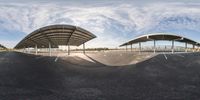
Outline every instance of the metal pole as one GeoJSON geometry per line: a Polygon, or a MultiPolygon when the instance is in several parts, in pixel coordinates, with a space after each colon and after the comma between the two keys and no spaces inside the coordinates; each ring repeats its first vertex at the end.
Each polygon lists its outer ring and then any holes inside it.
{"type": "Polygon", "coordinates": [[[49,43],[49,56],[51,56],[51,43],[49,43]]]}
{"type": "Polygon", "coordinates": [[[187,41],[185,44],[185,52],[187,52],[187,41]]]}
{"type": "Polygon", "coordinates": [[[195,45],[193,43],[193,52],[195,52],[195,45]]]}
{"type": "Polygon", "coordinates": [[[85,43],[83,43],[83,54],[85,54],[85,43]]]}
{"type": "Polygon", "coordinates": [[[30,47],[28,47],[28,53],[32,52],[30,51],[30,47]]]}
{"type": "Polygon", "coordinates": [[[200,46],[198,46],[198,53],[200,50],[200,46]]]}
{"type": "Polygon", "coordinates": [[[174,53],[174,40],[172,40],[172,53],[174,53]]]}
{"type": "Polygon", "coordinates": [[[141,42],[139,42],[139,53],[141,53],[141,42]]]}
{"type": "Polygon", "coordinates": [[[37,55],[38,54],[37,45],[35,45],[35,54],[37,55]]]}
{"type": "Polygon", "coordinates": [[[68,55],[70,55],[70,45],[68,45],[68,55]]]}
{"type": "Polygon", "coordinates": [[[132,50],[132,43],[131,45],[131,52],[132,50]]]}
{"type": "Polygon", "coordinates": [[[25,54],[25,48],[24,46],[23,51],[25,54]]]}
{"type": "Polygon", "coordinates": [[[154,39],[154,53],[156,53],[156,41],[154,39]]]}
{"type": "Polygon", "coordinates": [[[127,44],[126,46],[126,53],[127,51],[127,44]]]}
{"type": "Polygon", "coordinates": [[[29,53],[29,47],[26,48],[26,53],[29,53]]]}

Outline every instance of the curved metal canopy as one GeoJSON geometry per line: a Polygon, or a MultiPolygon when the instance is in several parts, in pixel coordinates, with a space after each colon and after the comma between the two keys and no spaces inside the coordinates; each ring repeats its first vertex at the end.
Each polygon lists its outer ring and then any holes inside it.
{"type": "Polygon", "coordinates": [[[6,47],[0,44],[0,49],[8,49],[6,47]]]}
{"type": "Polygon", "coordinates": [[[78,46],[94,38],[96,38],[96,36],[90,32],[82,28],[76,26],[68,25],[51,25],[49,26],[43,27],[34,31],[27,36],[15,46],[15,49],[19,49],[27,47],[35,47],[37,45],[38,48],[45,48],[49,47],[49,43],[50,43],[52,48],[56,48],[60,45],[67,45],[78,46]]]}
{"type": "Polygon", "coordinates": [[[166,40],[173,41],[173,40],[175,41],[187,43],[195,45],[200,46],[200,43],[197,42],[193,40],[186,38],[182,36],[171,34],[159,33],[156,33],[152,34],[148,34],[140,36],[132,40],[121,45],[120,46],[120,47],[123,46],[129,45],[141,42],[145,42],[155,40],[166,40]]]}

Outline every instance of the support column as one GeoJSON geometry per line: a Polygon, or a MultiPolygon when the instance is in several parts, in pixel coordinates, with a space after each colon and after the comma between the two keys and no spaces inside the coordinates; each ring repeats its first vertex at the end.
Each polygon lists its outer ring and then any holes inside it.
{"type": "Polygon", "coordinates": [[[68,55],[70,55],[70,45],[68,45],[68,55]]]}
{"type": "Polygon", "coordinates": [[[185,52],[187,52],[187,43],[185,43],[185,52]]]}
{"type": "Polygon", "coordinates": [[[28,47],[28,53],[30,53],[30,47],[28,47]]]}
{"type": "Polygon", "coordinates": [[[131,52],[132,50],[132,43],[131,45],[131,52]]]}
{"type": "Polygon", "coordinates": [[[53,55],[51,53],[51,43],[49,43],[49,56],[53,55]]]}
{"type": "Polygon", "coordinates": [[[35,45],[35,53],[37,56],[38,52],[37,45],[35,45]]]}
{"type": "Polygon", "coordinates": [[[28,53],[28,47],[25,48],[25,53],[28,53]]]}
{"type": "Polygon", "coordinates": [[[156,41],[154,39],[154,53],[156,53],[156,41]]]}
{"type": "Polygon", "coordinates": [[[85,43],[83,43],[83,54],[85,54],[85,43]]]}
{"type": "Polygon", "coordinates": [[[127,44],[126,46],[126,53],[127,51],[127,44]]]}
{"type": "Polygon", "coordinates": [[[141,53],[141,42],[139,42],[139,53],[141,53]]]}
{"type": "Polygon", "coordinates": [[[198,53],[200,50],[200,46],[198,46],[198,53]]]}
{"type": "Polygon", "coordinates": [[[193,52],[195,52],[195,45],[193,43],[193,52]]]}
{"type": "Polygon", "coordinates": [[[25,46],[23,49],[23,53],[27,53],[25,51],[25,46]]]}
{"type": "Polygon", "coordinates": [[[174,53],[174,40],[172,40],[172,53],[174,53]]]}

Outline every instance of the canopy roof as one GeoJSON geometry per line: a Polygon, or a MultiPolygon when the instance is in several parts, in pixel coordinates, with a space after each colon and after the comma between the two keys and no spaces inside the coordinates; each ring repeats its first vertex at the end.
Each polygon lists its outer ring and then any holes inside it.
{"type": "Polygon", "coordinates": [[[155,40],[166,40],[170,41],[174,40],[175,41],[187,43],[195,45],[200,46],[200,43],[197,42],[193,40],[186,38],[182,36],[172,34],[160,33],[156,33],[152,34],[148,34],[137,37],[136,38],[121,45],[120,46],[120,47],[123,46],[134,44],[141,42],[145,42],[155,40]]]}
{"type": "Polygon", "coordinates": [[[49,43],[50,43],[52,48],[56,48],[60,45],[67,45],[78,46],[94,38],[96,38],[96,36],[90,32],[82,28],[76,26],[68,25],[51,25],[49,26],[43,27],[34,31],[27,36],[15,46],[15,49],[18,49],[26,47],[35,47],[37,45],[38,48],[45,48],[49,47],[49,43]]]}
{"type": "Polygon", "coordinates": [[[0,49],[8,49],[6,47],[0,44],[0,49]]]}

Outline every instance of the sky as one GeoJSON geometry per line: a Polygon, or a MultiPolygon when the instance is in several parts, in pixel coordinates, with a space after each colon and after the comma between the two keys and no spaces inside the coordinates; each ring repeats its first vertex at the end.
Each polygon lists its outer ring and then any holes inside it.
{"type": "Polygon", "coordinates": [[[155,0],[89,0],[28,0],[0,0],[0,43],[7,47],[12,48],[21,40],[27,35],[33,31],[37,29],[48,25],[59,24],[64,24],[75,25],[83,28],[91,32],[98,37],[86,43],[87,47],[110,47],[114,48],[136,37],[144,34],[155,33],[170,33],[180,35],[194,40],[200,43],[200,1],[196,0],[155,0]]]}

